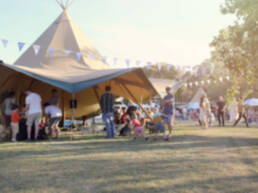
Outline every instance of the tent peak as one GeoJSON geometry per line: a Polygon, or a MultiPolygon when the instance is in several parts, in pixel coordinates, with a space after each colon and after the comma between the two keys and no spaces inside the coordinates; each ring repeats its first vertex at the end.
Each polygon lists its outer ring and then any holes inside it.
{"type": "Polygon", "coordinates": [[[64,10],[66,10],[70,7],[73,2],[73,0],[56,0],[56,1],[60,7],[64,10]]]}

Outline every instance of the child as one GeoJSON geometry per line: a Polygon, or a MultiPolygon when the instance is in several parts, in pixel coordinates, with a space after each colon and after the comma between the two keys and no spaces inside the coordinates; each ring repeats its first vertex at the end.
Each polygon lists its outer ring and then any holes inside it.
{"type": "Polygon", "coordinates": [[[88,132],[90,128],[90,124],[89,119],[87,116],[83,116],[83,120],[82,131],[82,135],[85,135],[87,130],[88,132]]]}
{"type": "Polygon", "coordinates": [[[16,142],[16,138],[19,128],[19,122],[22,118],[19,114],[19,109],[18,105],[14,104],[12,107],[11,120],[12,136],[12,140],[10,141],[15,142],[16,142]]]}
{"type": "Polygon", "coordinates": [[[158,136],[159,133],[163,133],[163,138],[166,142],[168,139],[166,136],[166,132],[164,124],[163,124],[161,116],[162,116],[158,109],[156,108],[155,107],[153,117],[154,129],[155,135],[154,140],[157,140],[158,136]]]}
{"type": "Polygon", "coordinates": [[[135,115],[132,121],[132,122],[134,129],[134,140],[136,140],[136,136],[139,135],[144,137],[147,142],[148,138],[145,133],[144,128],[144,121],[145,123],[144,119],[141,119],[141,121],[138,120],[136,116],[135,115]]]}

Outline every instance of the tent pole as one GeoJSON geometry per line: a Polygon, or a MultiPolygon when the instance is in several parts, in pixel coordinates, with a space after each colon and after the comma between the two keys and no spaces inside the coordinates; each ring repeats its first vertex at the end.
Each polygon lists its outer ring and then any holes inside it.
{"type": "MultiPolygon", "coordinates": [[[[128,93],[132,98],[134,101],[135,102],[137,103],[137,100],[127,87],[124,85],[120,85],[123,86],[128,93]]],[[[142,110],[146,115],[148,118],[152,119],[152,117],[150,117],[147,111],[143,108],[142,104],[138,104],[142,110]]]]}
{"type": "Polygon", "coordinates": [[[65,108],[64,95],[64,91],[62,91],[62,108],[63,122],[63,126],[64,128],[65,116],[65,108]]]}
{"type": "Polygon", "coordinates": [[[70,131],[71,133],[70,137],[72,141],[73,139],[72,129],[75,121],[75,109],[74,104],[75,106],[74,102],[75,98],[75,94],[73,92],[72,97],[72,123],[70,131]]]}

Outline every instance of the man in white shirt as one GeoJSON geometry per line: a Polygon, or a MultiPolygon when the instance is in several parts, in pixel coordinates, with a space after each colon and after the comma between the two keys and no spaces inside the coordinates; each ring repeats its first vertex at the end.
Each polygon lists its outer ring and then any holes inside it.
{"type": "Polygon", "coordinates": [[[47,106],[46,105],[45,112],[46,116],[47,114],[47,118],[50,118],[50,129],[52,138],[54,137],[54,133],[56,134],[56,138],[60,137],[59,136],[59,125],[58,127],[60,120],[61,122],[62,117],[62,113],[61,109],[57,106],[57,102],[55,105],[55,103],[47,106]]]}
{"type": "Polygon", "coordinates": [[[30,140],[31,138],[30,133],[31,135],[31,128],[33,125],[34,123],[35,127],[35,134],[34,139],[37,139],[38,135],[39,127],[39,125],[41,121],[42,114],[41,99],[40,95],[36,94],[38,93],[31,92],[29,89],[25,92],[27,96],[25,100],[26,107],[25,109],[27,112],[27,123],[26,121],[27,127],[27,139],[30,140]]]}
{"type": "Polygon", "coordinates": [[[14,92],[10,92],[8,97],[4,100],[4,109],[5,121],[5,125],[7,129],[10,126],[11,120],[12,107],[15,103],[16,104],[15,94],[14,92]]]}

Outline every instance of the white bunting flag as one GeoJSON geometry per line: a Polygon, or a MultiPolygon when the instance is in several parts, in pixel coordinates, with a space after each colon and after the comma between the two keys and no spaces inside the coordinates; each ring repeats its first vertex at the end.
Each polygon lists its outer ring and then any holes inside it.
{"type": "Polygon", "coordinates": [[[159,63],[157,65],[159,71],[161,71],[162,67],[162,65],[163,64],[159,63]]]}
{"type": "Polygon", "coordinates": [[[3,39],[1,40],[4,47],[5,49],[7,47],[8,41],[9,40],[3,39]]]}
{"type": "Polygon", "coordinates": [[[54,48],[50,48],[48,49],[49,55],[49,56],[53,56],[54,50],[54,48]]]}
{"type": "Polygon", "coordinates": [[[71,54],[73,52],[70,50],[64,50],[64,53],[67,55],[71,54]]]}
{"type": "Polygon", "coordinates": [[[113,64],[116,65],[117,65],[118,58],[114,58],[113,60],[113,64]]]}
{"type": "Polygon", "coordinates": [[[203,81],[201,81],[201,84],[204,85],[206,83],[203,81]]]}
{"type": "Polygon", "coordinates": [[[151,62],[147,62],[147,68],[149,71],[152,65],[152,63],[151,62]]]}
{"type": "Polygon", "coordinates": [[[207,83],[210,84],[212,82],[209,80],[207,80],[207,83]]]}
{"type": "Polygon", "coordinates": [[[195,85],[198,86],[200,84],[197,82],[195,82],[195,85]]]}
{"type": "Polygon", "coordinates": [[[227,75],[226,78],[229,82],[230,78],[229,75],[228,77],[227,75]]]}
{"type": "Polygon", "coordinates": [[[223,78],[221,77],[218,79],[222,82],[223,82],[223,78]]]}
{"type": "Polygon", "coordinates": [[[206,73],[206,68],[204,67],[202,67],[202,75],[205,75],[206,73]]]}
{"type": "Polygon", "coordinates": [[[141,61],[137,60],[136,62],[136,66],[139,67],[141,63],[141,61]]]}
{"type": "Polygon", "coordinates": [[[102,61],[104,64],[107,64],[107,57],[103,56],[102,61]]]}
{"type": "Polygon", "coordinates": [[[78,61],[82,60],[81,59],[82,54],[80,52],[76,52],[76,56],[78,61]]]}
{"type": "Polygon", "coordinates": [[[35,55],[38,55],[40,48],[40,46],[39,45],[35,45],[34,43],[33,48],[35,55]]]}
{"type": "Polygon", "coordinates": [[[127,59],[125,61],[127,67],[130,67],[130,61],[131,60],[127,59]]]}
{"type": "Polygon", "coordinates": [[[167,71],[170,71],[171,67],[171,64],[167,64],[167,71]]]}
{"type": "Polygon", "coordinates": [[[188,85],[189,84],[185,83],[185,87],[188,87],[188,85]]]}
{"type": "Polygon", "coordinates": [[[94,60],[94,55],[92,54],[90,54],[90,60],[94,60]]]}
{"type": "Polygon", "coordinates": [[[23,42],[18,42],[18,47],[19,51],[23,51],[22,50],[25,45],[25,43],[23,42]]]}

